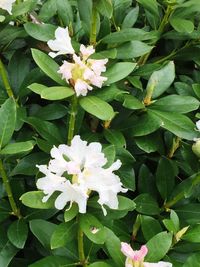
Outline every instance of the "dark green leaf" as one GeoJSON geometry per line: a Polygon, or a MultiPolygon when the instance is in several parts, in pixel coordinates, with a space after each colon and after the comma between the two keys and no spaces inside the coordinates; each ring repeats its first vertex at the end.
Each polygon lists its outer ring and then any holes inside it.
{"type": "Polygon", "coordinates": [[[27,225],[24,221],[23,219],[20,219],[14,222],[9,226],[7,234],[10,241],[15,247],[22,249],[24,247],[26,240],[28,236],[28,229],[27,225]]]}

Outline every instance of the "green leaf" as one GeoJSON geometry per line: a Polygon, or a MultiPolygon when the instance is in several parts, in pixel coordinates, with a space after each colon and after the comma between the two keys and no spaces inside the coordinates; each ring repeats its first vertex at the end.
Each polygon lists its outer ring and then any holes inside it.
{"type": "Polygon", "coordinates": [[[145,108],[144,104],[135,97],[132,95],[124,95],[123,97],[124,99],[123,106],[129,109],[134,110],[141,109],[145,108]]]}
{"type": "Polygon", "coordinates": [[[141,4],[145,9],[154,15],[154,16],[159,17],[160,15],[159,16],[158,4],[156,0],[147,0],[149,1],[143,0],[137,0],[137,2],[141,4]]]}
{"type": "Polygon", "coordinates": [[[75,218],[79,211],[79,209],[77,203],[73,202],[71,207],[69,208],[71,209],[66,210],[64,213],[64,218],[65,222],[71,221],[74,217],[75,218]]]}
{"type": "Polygon", "coordinates": [[[136,63],[126,62],[120,62],[116,63],[109,68],[107,70],[104,74],[104,76],[108,78],[107,81],[104,82],[104,85],[109,85],[116,82],[121,80],[127,77],[135,68],[137,64],[136,63]]]}
{"type": "Polygon", "coordinates": [[[6,145],[10,140],[13,134],[15,128],[16,114],[16,106],[15,102],[12,98],[8,98],[5,103],[1,106],[0,111],[0,149],[6,145]]]}
{"type": "Polygon", "coordinates": [[[14,246],[18,248],[23,249],[28,236],[28,227],[24,220],[22,219],[18,219],[20,220],[15,221],[9,226],[7,234],[10,241],[14,246]]]}
{"type": "Polygon", "coordinates": [[[80,225],[81,229],[84,233],[90,240],[96,244],[104,244],[104,243],[106,239],[106,233],[104,227],[99,221],[97,218],[90,214],[85,214],[80,216],[80,225]]]}
{"type": "Polygon", "coordinates": [[[147,135],[134,138],[137,145],[139,148],[147,153],[151,153],[153,152],[162,150],[162,140],[158,132],[157,132],[147,135]]]}
{"type": "Polygon", "coordinates": [[[186,262],[183,264],[183,267],[194,267],[199,265],[200,259],[200,253],[195,253],[197,254],[193,254],[187,258],[186,262]]]}
{"type": "Polygon", "coordinates": [[[50,209],[54,208],[54,205],[55,199],[56,198],[52,197],[46,202],[43,202],[42,200],[45,195],[44,194],[42,191],[31,191],[23,194],[20,198],[20,199],[24,205],[30,207],[30,208],[43,209],[50,209]]]}
{"type": "Polygon", "coordinates": [[[136,7],[130,10],[124,19],[122,23],[122,29],[127,28],[132,28],[135,23],[137,20],[139,13],[139,6],[136,6],[136,7]]]}
{"type": "Polygon", "coordinates": [[[29,35],[30,36],[36,39],[41,41],[46,42],[50,40],[55,38],[55,34],[56,26],[55,26],[51,24],[39,24],[28,22],[24,24],[24,27],[26,31],[29,35]]]}
{"type": "Polygon", "coordinates": [[[160,212],[159,206],[158,205],[154,198],[150,195],[145,193],[137,196],[134,200],[136,204],[136,210],[141,213],[143,214],[150,215],[158,215],[160,212]]]}
{"type": "Polygon", "coordinates": [[[11,143],[5,146],[0,152],[0,154],[5,155],[9,155],[21,153],[27,152],[31,151],[34,147],[35,142],[33,141],[27,141],[23,142],[11,143]]]}
{"type": "Polygon", "coordinates": [[[9,242],[11,241],[7,241],[4,245],[0,250],[0,266],[4,267],[8,267],[9,265],[9,264],[13,258],[17,253],[20,250],[14,246],[9,242]]]}
{"type": "Polygon", "coordinates": [[[27,87],[32,91],[40,95],[41,97],[41,98],[49,100],[59,100],[64,99],[70,97],[75,93],[73,89],[68,87],[58,86],[51,87],[47,87],[41,84],[35,83],[32,84],[27,87]]]}
{"type": "Polygon", "coordinates": [[[57,6],[57,10],[59,18],[61,18],[61,19],[65,26],[69,25],[71,25],[69,24],[73,22],[73,17],[74,13],[73,12],[72,5],[69,1],[61,0],[56,0],[58,1],[53,1],[56,5],[57,6]]]}
{"type": "Polygon", "coordinates": [[[153,103],[150,107],[151,107],[154,109],[162,111],[174,112],[181,113],[186,113],[190,112],[199,108],[199,106],[200,102],[195,98],[191,96],[187,96],[173,95],[174,94],[161,98],[153,103]]]}
{"type": "Polygon", "coordinates": [[[126,141],[122,133],[119,131],[111,129],[105,129],[104,131],[104,135],[107,141],[114,145],[116,147],[124,147],[126,145],[126,141]]]}
{"type": "Polygon", "coordinates": [[[196,225],[194,226],[187,231],[186,234],[183,235],[182,239],[190,242],[199,243],[200,241],[200,225],[196,225]]]}
{"type": "Polygon", "coordinates": [[[200,84],[195,83],[197,84],[192,84],[192,87],[197,97],[200,99],[200,84]]]}
{"type": "Polygon", "coordinates": [[[170,20],[170,23],[173,28],[178,32],[188,33],[192,33],[194,30],[194,25],[192,21],[181,18],[176,17],[172,17],[170,20]]]}
{"type": "Polygon", "coordinates": [[[159,222],[159,221],[154,218],[149,216],[141,215],[141,228],[144,236],[147,241],[151,239],[152,237],[156,235],[162,231],[162,228],[159,222]]]}
{"type": "Polygon", "coordinates": [[[105,245],[109,254],[115,263],[117,267],[119,267],[124,266],[125,260],[125,256],[122,254],[121,249],[121,242],[119,238],[108,228],[105,227],[105,231],[106,235],[105,245]]]}
{"type": "Polygon", "coordinates": [[[126,43],[122,45],[117,48],[117,58],[120,59],[130,59],[142,56],[149,52],[153,49],[153,46],[150,46],[143,42],[139,41],[133,41],[126,43]]]}
{"type": "Polygon", "coordinates": [[[33,58],[36,63],[44,73],[48,76],[53,80],[59,84],[65,86],[66,84],[66,82],[65,81],[61,79],[61,75],[56,72],[59,70],[59,65],[50,57],[46,54],[41,51],[40,51],[36,49],[31,49],[33,58]]]}
{"type": "Polygon", "coordinates": [[[53,233],[51,239],[51,249],[55,249],[60,247],[64,247],[68,244],[75,238],[77,231],[77,223],[68,222],[64,222],[64,223],[59,224],[53,233]]]}
{"type": "Polygon", "coordinates": [[[147,256],[145,258],[146,261],[155,262],[156,262],[162,259],[166,254],[170,248],[172,244],[172,233],[162,232],[156,235],[147,242],[148,252],[147,256]]]}
{"type": "Polygon", "coordinates": [[[109,166],[114,162],[116,154],[115,146],[113,145],[108,145],[103,148],[103,152],[107,160],[107,162],[104,167],[105,168],[111,167],[109,166]]]}
{"type": "Polygon", "coordinates": [[[54,103],[47,105],[38,109],[38,111],[33,114],[41,119],[50,121],[51,120],[56,120],[64,117],[68,112],[68,110],[66,106],[59,103],[54,103]]]}
{"type": "Polygon", "coordinates": [[[111,105],[97,97],[93,96],[89,96],[81,98],[79,102],[81,107],[86,111],[91,114],[102,120],[112,120],[115,114],[111,105]]]}
{"type": "Polygon", "coordinates": [[[165,129],[171,132],[177,136],[188,140],[193,140],[193,139],[198,137],[198,132],[195,131],[195,126],[191,120],[187,117],[184,115],[178,113],[172,112],[171,113],[169,112],[160,111],[151,109],[149,112],[156,116],[156,117],[162,121],[162,125],[161,126],[165,129]]]}
{"type": "Polygon", "coordinates": [[[104,262],[96,262],[91,264],[90,263],[89,267],[110,267],[112,266],[104,262]]]}
{"type": "Polygon", "coordinates": [[[162,157],[159,161],[158,166],[156,172],[156,183],[158,190],[160,193],[163,199],[166,200],[170,195],[175,185],[175,177],[178,173],[177,167],[176,166],[173,161],[164,157],[162,157]]]}
{"type": "Polygon", "coordinates": [[[63,266],[63,267],[71,263],[72,263],[72,261],[67,259],[65,255],[65,257],[59,256],[49,256],[47,257],[46,257],[28,266],[29,267],[42,267],[46,266],[51,267],[59,267],[63,266]]]}
{"type": "Polygon", "coordinates": [[[145,90],[151,90],[151,88],[153,89],[153,93],[152,97],[155,98],[156,98],[165,92],[170,86],[174,80],[175,76],[175,67],[173,61],[170,61],[169,63],[159,70],[153,72],[153,74],[151,75],[147,85],[147,89],[145,90]]]}
{"type": "Polygon", "coordinates": [[[44,247],[50,250],[50,243],[51,237],[53,233],[57,227],[57,225],[41,219],[30,220],[30,229],[31,231],[43,246],[44,247]]]}
{"type": "Polygon", "coordinates": [[[38,118],[34,117],[30,117],[25,120],[26,124],[27,123],[34,127],[35,130],[45,139],[55,145],[63,142],[63,138],[59,129],[56,125],[50,122],[44,121],[38,118]]]}
{"type": "Polygon", "coordinates": [[[17,17],[21,15],[24,15],[29,12],[33,10],[35,7],[37,3],[37,0],[26,0],[26,2],[15,3],[12,8],[12,12],[13,16],[17,17]]]}
{"type": "Polygon", "coordinates": [[[103,43],[109,43],[107,44],[117,43],[121,43],[136,40],[140,41],[145,40],[157,39],[157,33],[153,31],[152,32],[148,32],[141,29],[135,28],[127,28],[125,29],[120,30],[122,31],[112,33],[104,37],[102,40],[103,43]]]}
{"type": "Polygon", "coordinates": [[[159,129],[162,124],[162,120],[153,114],[153,113],[148,112],[143,115],[137,118],[137,119],[134,124],[133,128],[131,130],[131,135],[136,136],[142,136],[147,135],[151,133],[157,131],[155,130],[159,129]]]}
{"type": "Polygon", "coordinates": [[[99,1],[95,1],[97,2],[95,4],[97,9],[99,11],[101,15],[107,17],[107,18],[111,18],[112,16],[113,10],[112,1],[110,0],[103,0],[99,1]]]}
{"type": "Polygon", "coordinates": [[[189,224],[194,224],[199,223],[200,219],[200,204],[198,203],[190,203],[188,204],[187,204],[174,208],[175,211],[178,215],[180,220],[187,222],[189,224]]]}

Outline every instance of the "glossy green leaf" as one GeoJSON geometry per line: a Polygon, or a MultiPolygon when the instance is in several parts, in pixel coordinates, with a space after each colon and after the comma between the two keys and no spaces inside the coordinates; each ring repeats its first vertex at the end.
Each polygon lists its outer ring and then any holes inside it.
{"type": "Polygon", "coordinates": [[[152,109],[148,111],[156,116],[161,122],[162,120],[162,124],[161,126],[165,129],[171,132],[177,136],[188,140],[193,140],[193,139],[198,137],[198,133],[193,129],[195,129],[195,125],[193,123],[189,118],[184,115],[178,113],[172,112],[166,112],[158,110],[152,109]]]}
{"type": "Polygon", "coordinates": [[[116,267],[119,267],[124,266],[125,260],[125,256],[122,254],[121,249],[121,242],[119,238],[108,228],[105,228],[106,236],[105,245],[109,254],[115,263],[116,267]]]}
{"type": "Polygon", "coordinates": [[[37,3],[37,0],[28,0],[24,2],[16,3],[14,4],[12,10],[13,16],[18,17],[16,16],[24,15],[29,12],[33,10],[35,7],[37,3]]]}
{"type": "Polygon", "coordinates": [[[183,263],[183,267],[191,267],[198,266],[200,261],[200,253],[195,253],[197,254],[194,254],[188,257],[188,258],[184,264],[183,263]]]}
{"type": "Polygon", "coordinates": [[[5,146],[0,152],[0,154],[5,155],[9,155],[21,153],[27,152],[31,151],[34,147],[34,143],[36,142],[33,141],[27,141],[23,142],[11,143],[5,146]]]}
{"type": "Polygon", "coordinates": [[[142,232],[144,236],[147,241],[149,240],[162,231],[162,228],[159,222],[159,221],[154,218],[150,216],[147,216],[143,215],[140,217],[141,221],[141,226],[142,232]]]}
{"type": "Polygon", "coordinates": [[[153,89],[153,93],[152,97],[155,98],[156,98],[165,92],[170,86],[174,80],[175,76],[175,67],[173,62],[171,60],[169,63],[159,70],[153,72],[153,74],[151,75],[147,85],[147,89],[145,90],[149,90],[153,89]]]}
{"type": "Polygon", "coordinates": [[[81,107],[86,111],[91,114],[102,120],[111,120],[114,116],[115,114],[111,105],[97,97],[93,96],[89,96],[81,98],[79,102],[81,107]]]}
{"type": "Polygon", "coordinates": [[[132,95],[124,95],[124,99],[123,106],[129,109],[135,110],[140,109],[141,109],[145,108],[144,104],[135,97],[132,95]]]}
{"type": "Polygon", "coordinates": [[[67,259],[66,256],[59,256],[53,255],[55,256],[49,256],[42,259],[28,266],[31,267],[42,267],[46,266],[51,267],[55,267],[69,265],[69,264],[73,262],[72,261],[67,259]]]}
{"type": "Polygon", "coordinates": [[[100,0],[102,1],[98,1],[96,2],[96,6],[97,10],[101,13],[100,14],[108,18],[111,18],[112,16],[113,10],[112,1],[110,0],[100,0]]]}
{"type": "Polygon", "coordinates": [[[106,238],[106,233],[103,225],[101,224],[97,218],[90,214],[85,214],[80,216],[80,225],[81,229],[84,233],[90,240],[96,244],[102,244],[105,242],[106,238]]]}
{"type": "Polygon", "coordinates": [[[44,194],[42,191],[31,191],[23,194],[20,198],[23,204],[31,208],[42,209],[49,209],[54,208],[54,205],[55,199],[56,198],[52,197],[46,202],[43,202],[42,200],[45,195],[44,194]]]}
{"type": "Polygon", "coordinates": [[[9,226],[7,234],[10,241],[14,246],[21,249],[25,247],[24,246],[28,236],[28,227],[24,220],[22,219],[18,219],[20,220],[15,221],[9,226]]]}
{"type": "Polygon", "coordinates": [[[47,87],[43,85],[35,83],[28,86],[29,89],[38,94],[40,94],[41,98],[49,100],[59,100],[67,98],[75,94],[74,90],[68,87],[57,86],[51,87],[47,87]]]}
{"type": "Polygon", "coordinates": [[[199,243],[200,241],[200,225],[196,224],[198,225],[196,225],[188,229],[188,232],[187,230],[186,234],[183,235],[182,239],[190,242],[199,243]]]}
{"type": "Polygon", "coordinates": [[[174,94],[161,98],[153,103],[151,106],[154,110],[155,109],[162,111],[174,112],[181,113],[186,113],[190,112],[199,108],[199,106],[200,102],[195,98],[191,96],[185,96],[173,95],[174,94]]]}
{"type": "Polygon", "coordinates": [[[194,25],[192,21],[177,17],[173,17],[170,19],[170,23],[173,28],[178,32],[191,33],[194,31],[194,25]]]}
{"type": "Polygon", "coordinates": [[[153,237],[147,242],[148,252],[147,256],[145,258],[146,261],[156,262],[162,259],[166,254],[170,248],[172,244],[172,233],[162,232],[160,233],[159,233],[153,237]]]}
{"type": "Polygon", "coordinates": [[[137,20],[139,13],[139,6],[136,6],[136,7],[130,10],[124,19],[122,23],[122,29],[127,28],[132,28],[135,23],[137,20]]]}
{"type": "Polygon", "coordinates": [[[129,28],[125,29],[120,30],[122,31],[112,33],[104,37],[102,40],[103,43],[109,43],[107,44],[115,43],[119,43],[131,41],[136,40],[140,41],[145,40],[156,39],[157,37],[157,33],[155,32],[148,32],[141,29],[135,28],[129,28]]]}
{"type": "Polygon", "coordinates": [[[106,129],[105,131],[104,129],[104,135],[108,142],[109,142],[115,146],[118,147],[124,147],[126,145],[126,141],[123,135],[120,131],[110,129],[106,129]]]}
{"type": "Polygon", "coordinates": [[[77,228],[77,224],[73,222],[66,222],[59,224],[56,228],[52,235],[51,240],[51,249],[55,249],[60,247],[64,247],[72,241],[76,236],[77,228]]]}
{"type": "Polygon", "coordinates": [[[117,58],[120,59],[130,59],[138,57],[144,55],[149,52],[153,49],[153,46],[150,46],[143,42],[134,40],[136,41],[133,41],[126,43],[122,45],[117,48],[117,58]]]}
{"type": "Polygon", "coordinates": [[[7,241],[4,245],[0,250],[0,266],[4,267],[8,267],[10,263],[13,258],[17,253],[20,250],[14,246],[9,242],[11,241],[7,241]]]}
{"type": "Polygon", "coordinates": [[[5,103],[1,106],[0,111],[0,149],[6,145],[10,140],[13,134],[15,128],[16,114],[16,106],[15,102],[12,98],[8,98],[5,103]]]}
{"type": "Polygon", "coordinates": [[[111,265],[104,262],[97,262],[90,264],[89,267],[111,267],[111,265]]]}
{"type": "Polygon", "coordinates": [[[40,219],[30,220],[30,229],[33,234],[45,248],[50,249],[50,243],[51,237],[53,233],[57,227],[57,225],[47,221],[40,219]]]}
{"type": "Polygon", "coordinates": [[[62,81],[61,75],[56,72],[59,70],[59,66],[53,59],[43,52],[39,50],[35,49],[32,49],[32,54],[33,58],[36,63],[45,74],[50,77],[50,78],[56,82],[61,85],[66,85],[66,83],[63,79],[62,81]]]}
{"type": "Polygon", "coordinates": [[[79,209],[77,203],[73,202],[71,207],[69,208],[71,209],[66,210],[64,213],[64,218],[65,222],[71,221],[71,220],[75,218],[79,211],[79,209]]]}
{"type": "Polygon", "coordinates": [[[158,204],[154,198],[151,195],[147,194],[139,194],[134,200],[134,201],[136,204],[136,210],[141,213],[143,214],[150,215],[156,215],[160,213],[160,210],[158,204]]]}
{"type": "Polygon", "coordinates": [[[119,62],[113,65],[109,68],[107,70],[104,74],[104,76],[108,78],[107,81],[104,82],[104,85],[109,85],[116,82],[121,80],[128,76],[135,68],[137,64],[136,63],[126,62],[119,62]]]}
{"type": "Polygon", "coordinates": [[[27,33],[32,37],[40,41],[46,42],[52,39],[55,39],[55,34],[56,26],[55,26],[51,24],[39,24],[28,22],[24,24],[24,27],[27,33]]]}

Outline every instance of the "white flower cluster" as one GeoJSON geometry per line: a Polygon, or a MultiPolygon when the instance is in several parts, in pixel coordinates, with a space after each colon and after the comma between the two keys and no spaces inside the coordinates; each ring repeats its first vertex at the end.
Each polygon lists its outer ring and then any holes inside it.
{"type": "Polygon", "coordinates": [[[109,168],[103,168],[107,161],[103,152],[101,144],[97,142],[93,142],[88,145],[86,141],[82,141],[78,135],[72,139],[71,146],[63,145],[59,145],[59,147],[53,147],[51,151],[51,155],[53,159],[51,159],[48,165],[37,165],[38,169],[46,176],[37,180],[37,185],[38,189],[42,190],[46,196],[42,199],[45,203],[55,191],[61,192],[55,200],[55,207],[58,209],[63,209],[69,201],[70,205],[74,202],[78,203],[80,213],[86,213],[86,209],[87,201],[92,190],[98,192],[99,196],[98,202],[102,207],[104,215],[107,214],[103,205],[107,205],[111,209],[118,209],[118,201],[117,194],[120,192],[127,192],[127,189],[123,188],[119,178],[113,171],[118,170],[121,166],[120,160],[118,160],[112,164],[109,168]]]}
{"type": "Polygon", "coordinates": [[[1,8],[5,10],[10,14],[12,14],[12,4],[16,1],[14,0],[0,0],[0,8],[1,8]]]}
{"type": "Polygon", "coordinates": [[[108,59],[102,59],[96,60],[88,58],[96,51],[92,46],[85,47],[82,43],[80,49],[80,55],[78,56],[76,55],[71,43],[71,39],[69,35],[68,28],[64,28],[58,27],[55,32],[55,40],[49,40],[47,43],[51,50],[56,52],[50,52],[49,55],[54,58],[59,55],[72,54],[73,56],[73,63],[64,60],[63,64],[57,72],[61,74],[63,79],[64,79],[73,86],[78,97],[80,95],[84,96],[87,94],[88,90],[92,90],[94,86],[101,88],[103,83],[108,78],[101,76],[101,73],[106,71],[105,65],[108,61],[108,59]]]}

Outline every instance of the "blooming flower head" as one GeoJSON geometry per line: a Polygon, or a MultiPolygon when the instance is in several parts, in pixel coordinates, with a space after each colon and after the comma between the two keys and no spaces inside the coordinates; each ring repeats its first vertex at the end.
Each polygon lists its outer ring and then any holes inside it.
{"type": "Polygon", "coordinates": [[[37,187],[44,192],[45,196],[42,202],[46,202],[55,191],[60,192],[55,202],[55,207],[62,210],[69,201],[70,205],[74,202],[78,203],[80,213],[85,213],[88,198],[91,191],[96,191],[99,196],[98,202],[101,206],[105,216],[106,212],[104,205],[106,205],[112,209],[118,209],[118,201],[117,194],[120,192],[125,192],[128,190],[123,188],[119,177],[113,172],[121,167],[121,162],[118,160],[112,164],[109,168],[102,168],[108,162],[103,152],[101,144],[97,142],[93,142],[88,145],[86,141],[82,141],[79,136],[75,136],[71,142],[71,146],[61,145],[58,147],[52,147],[51,154],[52,158],[48,165],[36,165],[45,176],[37,180],[37,187]]]}
{"type": "Polygon", "coordinates": [[[57,53],[51,52],[48,54],[53,58],[54,58],[59,55],[72,54],[74,54],[74,50],[71,43],[71,39],[69,35],[68,28],[66,27],[65,29],[61,27],[58,27],[55,32],[55,40],[49,40],[47,43],[51,50],[56,51],[57,51],[57,53]]]}
{"type": "Polygon", "coordinates": [[[161,261],[157,263],[154,263],[144,262],[144,259],[148,252],[148,248],[145,245],[141,246],[140,250],[138,250],[134,251],[128,243],[122,242],[121,243],[121,251],[127,258],[126,257],[125,267],[164,267],[172,267],[172,264],[168,262],[165,262],[161,261]]]}
{"type": "Polygon", "coordinates": [[[77,96],[81,96],[79,95],[85,96],[89,90],[92,90],[94,85],[95,86],[101,88],[103,84],[103,82],[107,80],[107,78],[100,75],[103,71],[104,73],[106,69],[105,64],[107,63],[108,59],[103,59],[99,60],[89,59],[88,57],[94,53],[95,51],[93,47],[91,46],[86,47],[82,44],[80,47],[80,57],[75,54],[73,56],[73,63],[70,63],[66,61],[64,61],[58,72],[59,73],[61,74],[63,79],[64,79],[74,87],[77,96]]]}
{"type": "Polygon", "coordinates": [[[94,86],[101,88],[103,83],[108,79],[100,74],[106,71],[105,65],[108,61],[108,59],[103,59],[97,60],[88,58],[96,52],[93,46],[85,46],[81,43],[80,50],[80,54],[76,55],[71,43],[71,39],[69,35],[68,28],[64,28],[58,27],[55,32],[56,40],[49,40],[47,43],[51,50],[56,51],[58,53],[50,52],[49,55],[54,58],[58,55],[73,54],[73,62],[69,62],[65,60],[63,61],[63,65],[60,67],[58,73],[62,74],[62,79],[65,79],[67,83],[71,84],[75,91],[77,96],[85,96],[88,92],[88,91],[92,90],[94,86]]]}
{"type": "Polygon", "coordinates": [[[0,0],[0,8],[1,8],[5,10],[10,14],[12,14],[12,4],[16,1],[14,0],[0,0]]]}

